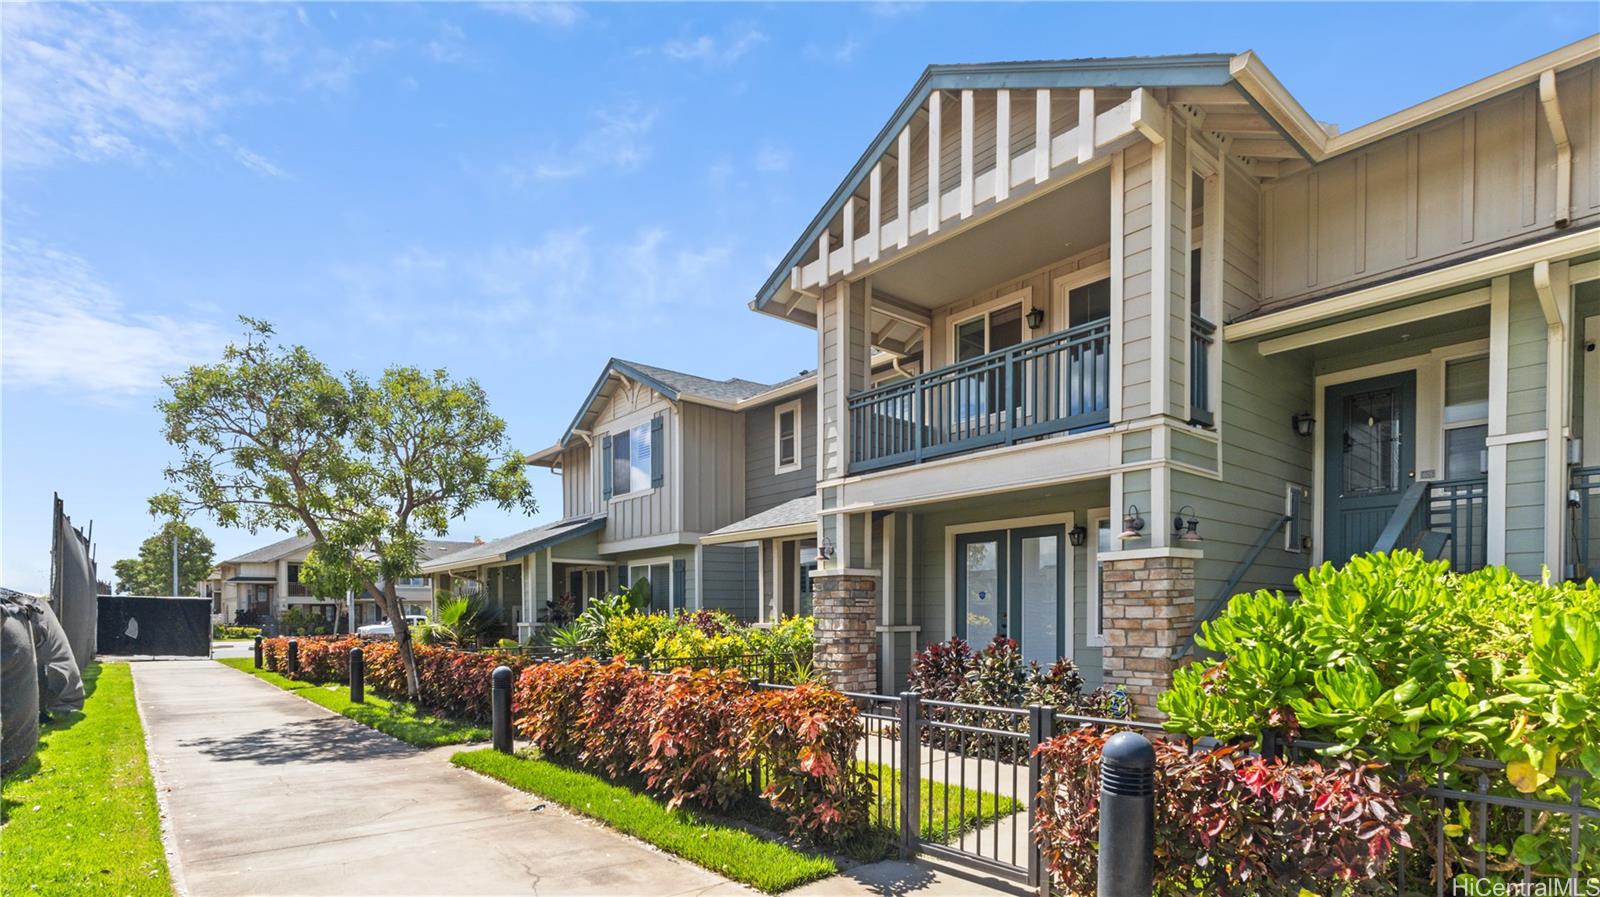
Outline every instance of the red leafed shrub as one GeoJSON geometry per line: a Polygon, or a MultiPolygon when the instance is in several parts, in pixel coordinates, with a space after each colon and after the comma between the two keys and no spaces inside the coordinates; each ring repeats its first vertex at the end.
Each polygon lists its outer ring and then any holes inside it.
{"type": "Polygon", "coordinates": [[[855,748],[864,733],[856,706],[840,692],[804,683],[792,690],[762,690],[745,695],[740,707],[744,732],[743,762],[760,764],[767,782],[761,794],[776,811],[784,813],[793,831],[806,832],[819,841],[835,842],[864,828],[872,795],[866,775],[855,762],[855,748]]]}
{"type": "Polygon", "coordinates": [[[749,684],[736,671],[680,670],[646,679],[623,704],[623,712],[633,714],[647,730],[643,755],[634,765],[650,790],[667,797],[670,808],[689,800],[711,808],[726,806],[739,795],[748,779],[738,760],[743,739],[738,717],[738,702],[748,694],[749,684]]]}
{"type": "Polygon", "coordinates": [[[557,759],[576,760],[583,747],[583,730],[580,725],[587,679],[601,665],[588,657],[566,662],[536,664],[524,669],[513,694],[514,725],[517,731],[544,755],[557,759]]]}
{"type": "MultiPolygon", "coordinates": [[[[1374,767],[1344,761],[1329,767],[1317,762],[1262,761],[1233,746],[1191,753],[1179,745],[1157,741],[1155,892],[1162,897],[1298,897],[1304,887],[1321,894],[1334,882],[1349,894],[1392,892],[1392,878],[1385,876],[1399,846],[1411,846],[1404,830],[1410,819],[1401,807],[1402,792],[1379,776],[1374,767]]],[[[1094,893],[1098,834],[1099,758],[1105,735],[1085,728],[1047,741],[1037,749],[1042,763],[1037,829],[1047,864],[1064,889],[1072,893],[1094,893]]]]}
{"type": "Polygon", "coordinates": [[[600,769],[613,778],[623,777],[635,771],[634,764],[648,751],[648,718],[643,712],[643,704],[655,694],[647,688],[651,676],[645,670],[617,659],[591,670],[586,680],[579,719],[583,747],[578,759],[586,766],[600,769]]]}
{"type": "MultiPolygon", "coordinates": [[[[420,689],[417,705],[429,711],[482,723],[491,716],[492,671],[504,664],[517,671],[525,664],[519,656],[506,652],[471,652],[436,646],[412,644],[417,663],[420,689]]],[[[407,677],[396,643],[389,641],[367,641],[347,636],[298,638],[299,672],[291,678],[316,682],[348,682],[350,647],[362,647],[366,686],[374,693],[398,700],[408,700],[407,677]]],[[[263,667],[287,676],[287,638],[263,639],[263,667]]]]}

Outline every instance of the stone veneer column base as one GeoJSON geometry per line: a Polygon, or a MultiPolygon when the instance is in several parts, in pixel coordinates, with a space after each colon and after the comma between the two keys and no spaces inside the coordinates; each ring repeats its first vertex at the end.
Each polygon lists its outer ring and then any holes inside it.
{"type": "Polygon", "coordinates": [[[879,612],[879,576],[875,571],[853,570],[823,571],[814,572],[811,577],[813,612],[816,621],[814,665],[834,688],[844,691],[872,693],[878,689],[878,639],[876,628],[879,612]]]}
{"type": "Polygon", "coordinates": [[[1172,652],[1192,634],[1194,622],[1194,558],[1187,556],[1151,556],[1106,560],[1104,573],[1103,624],[1105,640],[1103,659],[1104,680],[1108,686],[1124,688],[1140,718],[1162,717],[1156,707],[1156,698],[1171,685],[1175,664],[1171,658],[1172,652]]]}

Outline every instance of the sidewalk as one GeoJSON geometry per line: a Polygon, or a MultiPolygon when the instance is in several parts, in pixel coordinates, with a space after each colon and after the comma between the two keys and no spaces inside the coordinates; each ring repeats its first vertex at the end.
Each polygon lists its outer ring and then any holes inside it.
{"type": "MultiPolygon", "coordinates": [[[[241,673],[204,659],[132,663],[136,691],[174,855],[173,882],[191,897],[394,895],[495,897],[499,895],[609,895],[650,897],[751,895],[753,891],[527,794],[447,764],[455,748],[418,750],[241,673]]],[[[999,895],[1021,891],[978,874],[917,863],[886,861],[856,867],[838,876],[790,891],[785,897],[999,895]]]]}

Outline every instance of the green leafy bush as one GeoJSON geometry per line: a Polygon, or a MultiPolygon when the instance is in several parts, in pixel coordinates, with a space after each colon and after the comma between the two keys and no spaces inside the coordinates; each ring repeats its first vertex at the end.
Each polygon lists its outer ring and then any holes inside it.
{"type": "MultiPolygon", "coordinates": [[[[1575,767],[1600,776],[1600,588],[1592,582],[1582,585],[1527,581],[1500,567],[1456,575],[1445,562],[1429,562],[1413,551],[1355,557],[1340,570],[1326,564],[1297,578],[1298,601],[1267,592],[1235,596],[1222,616],[1204,625],[1197,642],[1219,658],[1199,661],[1175,672],[1173,687],[1157,702],[1171,730],[1197,736],[1247,738],[1274,727],[1290,736],[1333,743],[1326,751],[1400,764],[1421,781],[1476,791],[1476,776],[1456,766],[1461,757],[1494,758],[1506,764],[1505,773],[1491,776],[1491,790],[1570,802],[1571,779],[1557,774],[1560,767],[1575,767]]],[[[1448,824],[1445,864],[1483,850],[1494,856],[1493,868],[1509,872],[1521,858],[1541,873],[1566,875],[1567,861],[1560,847],[1571,835],[1565,817],[1552,817],[1524,836],[1519,814],[1495,814],[1485,839],[1476,839],[1470,825],[1448,824]]],[[[1600,831],[1588,829],[1580,839],[1587,862],[1600,863],[1600,831]]],[[[1584,787],[1587,801],[1600,804],[1600,790],[1591,779],[1584,787]]]]}
{"type": "Polygon", "coordinates": [[[213,629],[212,640],[229,640],[252,639],[261,634],[261,628],[253,626],[238,626],[216,625],[213,629]]]}

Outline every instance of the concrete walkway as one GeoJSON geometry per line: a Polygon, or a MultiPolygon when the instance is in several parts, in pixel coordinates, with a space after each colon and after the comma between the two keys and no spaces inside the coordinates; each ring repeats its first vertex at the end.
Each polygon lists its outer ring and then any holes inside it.
{"type": "MultiPolygon", "coordinates": [[[[227,667],[203,659],[132,663],[138,705],[146,728],[179,888],[192,897],[380,895],[622,895],[731,897],[755,892],[537,798],[447,764],[455,748],[418,750],[227,667]]],[[[792,897],[1019,894],[1020,889],[960,869],[891,861],[863,865],[788,893],[792,897]]]]}

